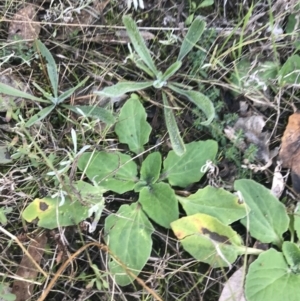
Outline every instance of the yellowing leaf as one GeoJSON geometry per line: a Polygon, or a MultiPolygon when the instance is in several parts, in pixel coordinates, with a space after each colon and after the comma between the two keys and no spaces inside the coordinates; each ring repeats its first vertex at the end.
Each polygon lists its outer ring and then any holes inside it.
{"type": "Polygon", "coordinates": [[[36,219],[38,219],[38,226],[49,229],[53,229],[59,226],[66,226],[75,225],[82,221],[88,217],[88,207],[83,206],[77,200],[73,201],[69,198],[66,197],[63,205],[59,206],[61,199],[57,198],[46,197],[42,199],[37,198],[25,209],[22,215],[24,219],[28,222],[32,222],[36,219]]]}

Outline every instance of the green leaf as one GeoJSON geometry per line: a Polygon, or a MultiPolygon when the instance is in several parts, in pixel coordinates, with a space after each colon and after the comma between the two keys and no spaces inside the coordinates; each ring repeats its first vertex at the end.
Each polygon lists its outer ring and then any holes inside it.
{"type": "Polygon", "coordinates": [[[300,274],[295,274],[288,266],[282,253],[270,248],[269,250],[259,255],[259,257],[251,264],[246,278],[245,291],[247,301],[264,301],[268,300],[277,301],[287,300],[292,301],[299,301],[300,289],[299,283],[300,281],[300,274]]]}
{"type": "Polygon", "coordinates": [[[116,120],[116,119],[112,112],[108,110],[101,107],[95,106],[74,106],[66,105],[63,107],[65,107],[76,113],[81,115],[85,117],[90,117],[95,119],[99,119],[99,120],[104,122],[109,125],[115,124],[116,120]]]}
{"type": "Polygon", "coordinates": [[[123,18],[123,22],[126,28],[127,32],[128,35],[135,50],[139,56],[153,73],[157,76],[158,72],[152,59],[149,51],[147,47],[143,38],[139,32],[138,28],[133,20],[130,16],[124,14],[123,18]]]}
{"type": "Polygon", "coordinates": [[[31,117],[25,124],[26,127],[30,127],[31,126],[37,122],[43,119],[49,115],[55,107],[55,105],[51,105],[43,109],[36,114],[31,117]]]}
{"type": "Polygon", "coordinates": [[[71,88],[68,90],[64,92],[58,97],[56,103],[54,104],[59,104],[63,102],[64,100],[68,98],[80,87],[87,81],[89,77],[86,77],[86,78],[76,85],[75,87],[71,88]]]}
{"type": "Polygon", "coordinates": [[[0,89],[1,93],[16,97],[18,97],[28,99],[35,101],[44,102],[49,102],[34,96],[25,92],[21,91],[10,86],[2,83],[0,83],[0,89]]]}
{"type": "Polygon", "coordinates": [[[4,283],[0,283],[0,301],[14,301],[16,300],[16,296],[15,294],[11,294],[10,291],[9,284],[4,283]]]}
{"type": "Polygon", "coordinates": [[[162,95],[164,107],[164,114],[166,126],[168,131],[172,147],[175,153],[179,156],[183,155],[185,152],[185,146],[183,141],[180,135],[179,131],[173,111],[173,110],[169,105],[168,100],[167,102],[166,96],[164,92],[162,92],[162,95]]]}
{"type": "Polygon", "coordinates": [[[214,0],[205,0],[203,1],[199,4],[197,8],[201,8],[210,6],[214,4],[214,0]]]}
{"type": "Polygon", "coordinates": [[[94,232],[102,214],[102,212],[105,206],[105,199],[103,195],[107,190],[100,186],[94,186],[90,184],[83,181],[79,181],[72,183],[68,189],[69,195],[71,195],[73,199],[77,199],[88,208],[88,216],[91,217],[94,213],[93,221],[89,228],[89,233],[94,232]]]}
{"type": "Polygon", "coordinates": [[[103,193],[107,192],[108,190],[101,186],[94,186],[84,181],[75,181],[77,182],[73,182],[70,186],[71,189],[75,188],[77,192],[73,195],[76,196],[76,194],[80,193],[80,197],[81,197],[84,203],[93,204],[97,203],[102,201],[102,197],[103,193]]]}
{"type": "Polygon", "coordinates": [[[278,63],[270,61],[266,61],[257,65],[254,69],[249,59],[242,59],[235,64],[233,73],[232,71],[230,78],[230,81],[236,90],[234,94],[237,95],[247,92],[247,93],[258,94],[262,91],[266,90],[268,86],[272,84],[272,82],[276,80],[278,75],[278,63]]]}
{"type": "Polygon", "coordinates": [[[148,185],[153,184],[158,180],[160,173],[162,165],[162,160],[161,155],[158,151],[153,153],[149,154],[142,164],[140,173],[141,175],[141,180],[146,182],[147,184],[148,185]]]}
{"type": "Polygon", "coordinates": [[[196,259],[203,262],[207,263],[213,267],[226,267],[235,261],[238,255],[242,254],[242,240],[239,235],[228,226],[222,223],[217,219],[208,215],[199,213],[197,214],[182,218],[171,223],[172,230],[182,244],[184,249],[196,259]]]}
{"type": "Polygon", "coordinates": [[[198,17],[196,17],[190,27],[182,43],[179,54],[177,59],[178,61],[182,61],[183,59],[191,50],[199,40],[206,26],[206,23],[198,17]]]}
{"type": "Polygon", "coordinates": [[[177,196],[177,198],[183,207],[187,215],[192,215],[198,213],[202,213],[210,215],[216,218],[221,222],[226,225],[228,225],[246,216],[250,210],[244,202],[239,202],[238,197],[231,193],[221,188],[215,188],[211,186],[207,186],[203,189],[200,189],[195,193],[186,198],[177,196]]]}
{"type": "Polygon", "coordinates": [[[137,276],[145,265],[150,255],[152,248],[152,241],[151,236],[154,231],[154,229],[152,225],[138,203],[134,203],[130,205],[122,205],[116,214],[112,214],[105,219],[105,234],[108,235],[107,238],[108,247],[113,255],[109,263],[110,272],[114,275],[116,281],[119,285],[124,286],[130,284],[135,279],[127,274],[124,268],[113,256],[116,256],[133,274],[137,276]]]}
{"type": "Polygon", "coordinates": [[[287,231],[289,223],[289,218],[286,212],[285,206],[274,196],[270,190],[252,180],[243,179],[235,181],[234,188],[241,193],[243,200],[251,209],[249,215],[242,219],[241,222],[245,227],[249,227],[250,235],[264,243],[273,243],[280,247],[282,243],[282,234],[287,231]]]}
{"type": "Polygon", "coordinates": [[[296,232],[298,239],[300,236],[300,203],[298,202],[294,212],[293,219],[292,219],[294,224],[295,225],[293,225],[296,232]]]}
{"type": "Polygon", "coordinates": [[[58,72],[56,64],[54,59],[51,53],[47,48],[40,40],[36,40],[36,46],[38,50],[39,52],[40,50],[41,55],[44,56],[48,63],[47,64],[47,70],[48,74],[52,87],[53,93],[56,99],[58,98],[58,72]]]}
{"type": "Polygon", "coordinates": [[[295,84],[296,85],[300,83],[300,56],[298,55],[291,55],[287,60],[282,67],[278,73],[278,80],[281,86],[282,85],[291,85],[295,84]]]}
{"type": "Polygon", "coordinates": [[[177,61],[171,65],[165,72],[163,75],[161,80],[164,81],[166,81],[177,72],[180,68],[182,64],[182,62],[181,61],[177,61]]]}
{"type": "Polygon", "coordinates": [[[141,103],[138,97],[133,95],[130,99],[126,101],[120,112],[119,119],[115,127],[115,131],[119,138],[119,142],[128,144],[130,150],[135,153],[138,154],[144,151],[143,145],[147,143],[152,129],[150,125],[146,120],[147,116],[145,109],[141,103]]]}
{"type": "Polygon", "coordinates": [[[70,198],[66,197],[63,205],[59,206],[62,198],[56,198],[46,197],[42,199],[36,198],[33,202],[29,204],[23,212],[22,217],[28,222],[32,222],[36,219],[38,219],[37,226],[49,229],[54,229],[54,228],[67,226],[76,225],[85,219],[89,216],[87,207],[82,205],[79,201],[75,200],[71,200],[70,198]]]}
{"type": "Polygon", "coordinates": [[[170,223],[177,219],[178,219],[179,215],[178,202],[177,202],[174,190],[166,183],[157,183],[148,187],[144,187],[140,192],[138,201],[142,204],[142,208],[150,218],[158,224],[166,228],[170,228],[170,223]]]}
{"type": "Polygon", "coordinates": [[[95,91],[94,94],[109,97],[119,97],[129,92],[132,92],[145,89],[152,86],[153,85],[153,81],[148,81],[144,82],[120,82],[115,85],[108,87],[105,88],[101,91],[95,91]]]}
{"type": "Polygon", "coordinates": [[[167,178],[171,186],[175,186],[186,187],[191,184],[197,182],[201,179],[205,172],[200,169],[209,161],[213,161],[217,153],[218,146],[216,142],[212,140],[208,140],[206,141],[199,141],[186,144],[186,151],[184,155],[180,156],[176,155],[174,151],[170,151],[168,155],[163,164],[164,168],[163,173],[161,177],[162,179],[167,178]]]}
{"type": "Polygon", "coordinates": [[[294,273],[300,274],[300,251],[299,246],[298,246],[294,243],[287,241],[286,240],[283,244],[282,249],[286,261],[291,268],[294,273]]]}
{"type": "Polygon", "coordinates": [[[78,167],[81,171],[85,171],[86,174],[91,181],[108,190],[121,194],[127,191],[133,190],[134,186],[137,181],[137,167],[135,163],[130,156],[117,152],[112,153],[102,152],[87,152],[80,156],[78,163],[78,167]]]}
{"type": "Polygon", "coordinates": [[[56,104],[56,100],[53,96],[53,95],[44,90],[44,89],[37,84],[38,83],[33,82],[34,87],[39,91],[42,93],[44,98],[48,99],[48,103],[49,101],[53,104],[56,104]]]}
{"type": "Polygon", "coordinates": [[[207,118],[207,120],[203,122],[201,122],[201,124],[206,126],[210,124],[213,120],[215,117],[215,110],[213,104],[210,100],[210,99],[200,92],[196,91],[189,91],[182,89],[179,88],[174,85],[171,84],[167,86],[175,92],[176,92],[184,96],[190,101],[194,104],[202,111],[203,111],[207,118]]]}
{"type": "Polygon", "coordinates": [[[13,210],[13,208],[11,207],[0,207],[0,224],[4,225],[4,227],[7,223],[7,219],[6,214],[8,214],[12,212],[13,210]]]}

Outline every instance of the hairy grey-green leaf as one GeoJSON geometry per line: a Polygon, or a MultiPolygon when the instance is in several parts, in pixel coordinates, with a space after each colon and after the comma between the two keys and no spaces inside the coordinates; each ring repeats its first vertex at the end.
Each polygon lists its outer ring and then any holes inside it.
{"type": "Polygon", "coordinates": [[[173,111],[170,107],[165,94],[164,91],[162,94],[163,98],[164,110],[164,114],[166,125],[169,135],[172,147],[175,153],[179,156],[183,155],[185,152],[185,146],[183,141],[180,135],[179,131],[173,111]]]}
{"type": "Polygon", "coordinates": [[[206,23],[198,17],[193,21],[182,43],[178,57],[177,61],[182,61],[183,59],[191,50],[199,40],[206,26],[206,23]]]}
{"type": "Polygon", "coordinates": [[[145,82],[120,82],[115,85],[108,87],[107,87],[100,91],[95,91],[94,94],[109,97],[119,97],[129,92],[134,92],[136,91],[145,89],[153,85],[153,81],[147,81],[145,82]]]}

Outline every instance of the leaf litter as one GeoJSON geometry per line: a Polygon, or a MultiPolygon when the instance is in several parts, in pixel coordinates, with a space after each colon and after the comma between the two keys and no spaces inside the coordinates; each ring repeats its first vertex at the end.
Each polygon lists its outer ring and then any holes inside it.
{"type": "Polygon", "coordinates": [[[299,159],[300,153],[300,112],[298,111],[290,116],[284,133],[282,139],[282,143],[280,152],[279,157],[282,162],[282,167],[289,168],[291,169],[291,173],[293,188],[297,193],[300,193],[300,163],[299,159]]]}
{"type": "Polygon", "coordinates": [[[47,241],[47,237],[45,232],[31,240],[30,244],[28,248],[28,252],[32,258],[30,258],[25,254],[24,254],[16,274],[20,278],[14,281],[12,289],[12,293],[16,295],[16,301],[26,301],[31,299],[33,292],[34,286],[34,282],[39,272],[34,264],[33,265],[32,259],[38,264],[40,264],[42,258],[44,253],[47,241]]]}
{"type": "Polygon", "coordinates": [[[25,7],[17,11],[13,17],[10,23],[8,30],[8,35],[7,42],[20,41],[24,42],[27,46],[31,47],[34,39],[38,38],[41,28],[39,23],[38,23],[36,6],[32,4],[27,3],[25,7]]]}

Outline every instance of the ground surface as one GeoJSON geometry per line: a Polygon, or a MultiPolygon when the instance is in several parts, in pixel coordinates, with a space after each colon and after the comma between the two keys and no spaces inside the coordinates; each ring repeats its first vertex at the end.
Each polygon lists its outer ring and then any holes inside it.
{"type": "MultiPolygon", "coordinates": [[[[144,9],[128,7],[126,1],[74,1],[70,0],[40,1],[0,1],[0,82],[12,85],[39,97],[42,93],[33,83],[52,93],[45,62],[34,48],[32,39],[40,39],[51,53],[58,67],[60,93],[74,86],[88,76],[87,82],[63,102],[68,105],[106,106],[94,93],[121,80],[142,81],[147,77],[127,58],[129,40],[122,23],[122,16],[130,13],[146,36],[146,43],[157,66],[164,71],[174,61],[187,29],[195,16],[201,16],[207,25],[200,41],[183,61],[181,69],[171,80],[189,85],[209,97],[216,109],[216,116],[209,126],[200,125],[205,115],[183,98],[177,99],[176,121],[185,143],[209,139],[217,140],[219,148],[215,164],[220,171],[213,179],[213,185],[232,191],[234,181],[243,178],[254,179],[267,187],[271,187],[279,146],[288,119],[299,103],[298,81],[279,86],[277,74],[274,78],[269,69],[258,69],[268,61],[277,71],[297,49],[297,26],[290,25],[297,6],[291,1],[239,1],[218,1],[206,7],[198,7],[203,1],[144,0],[144,9]]],[[[20,125],[44,108],[45,104],[29,100],[12,101],[3,99],[0,123],[1,144],[8,148],[12,160],[6,163],[7,154],[2,153],[1,177],[0,181],[2,225],[10,235],[14,235],[26,249],[33,238],[38,241],[38,247],[46,251],[39,255],[32,255],[43,269],[52,273],[50,278],[32,276],[40,285],[31,286],[32,296],[22,300],[40,300],[41,294],[62,264],[82,247],[92,242],[104,242],[103,226],[105,219],[122,205],[136,201],[138,195],[133,192],[118,194],[110,192],[105,194],[105,209],[95,231],[89,234],[84,224],[49,231],[21,220],[21,213],[32,200],[61,193],[61,183],[50,174],[52,165],[57,171],[62,168],[59,163],[70,159],[73,146],[71,128],[76,132],[78,149],[88,145],[97,150],[114,149],[128,154],[128,145],[119,143],[113,127],[94,119],[82,118],[65,107],[57,107],[44,119],[25,129],[20,125]]],[[[233,272],[243,264],[243,258],[236,261],[231,269],[214,269],[197,261],[181,249],[173,232],[155,224],[151,256],[139,277],[165,300],[218,300],[224,283],[233,272]]],[[[106,251],[92,246],[72,258],[70,265],[58,275],[45,300],[154,300],[154,296],[137,283],[123,287],[116,285],[108,273],[106,251]]],[[[171,148],[163,115],[162,99],[152,88],[139,93],[152,131],[147,147],[149,149],[157,144],[162,155],[166,155],[171,148]]],[[[18,271],[18,266],[24,256],[15,239],[2,231],[0,235],[0,275],[2,282],[12,287],[16,273],[22,278],[25,272],[18,271]]],[[[75,161],[62,174],[63,179],[77,180],[81,177],[75,161]]],[[[177,192],[180,194],[191,193],[207,185],[209,179],[205,176],[201,181],[177,192]]],[[[118,113],[128,97],[114,99],[113,112],[118,113]]],[[[233,224],[234,228],[244,239],[247,231],[239,224],[233,224]]],[[[287,207],[291,206],[288,195],[284,194],[287,207]]],[[[291,190],[291,183],[288,179],[287,185],[291,190]]]]}

